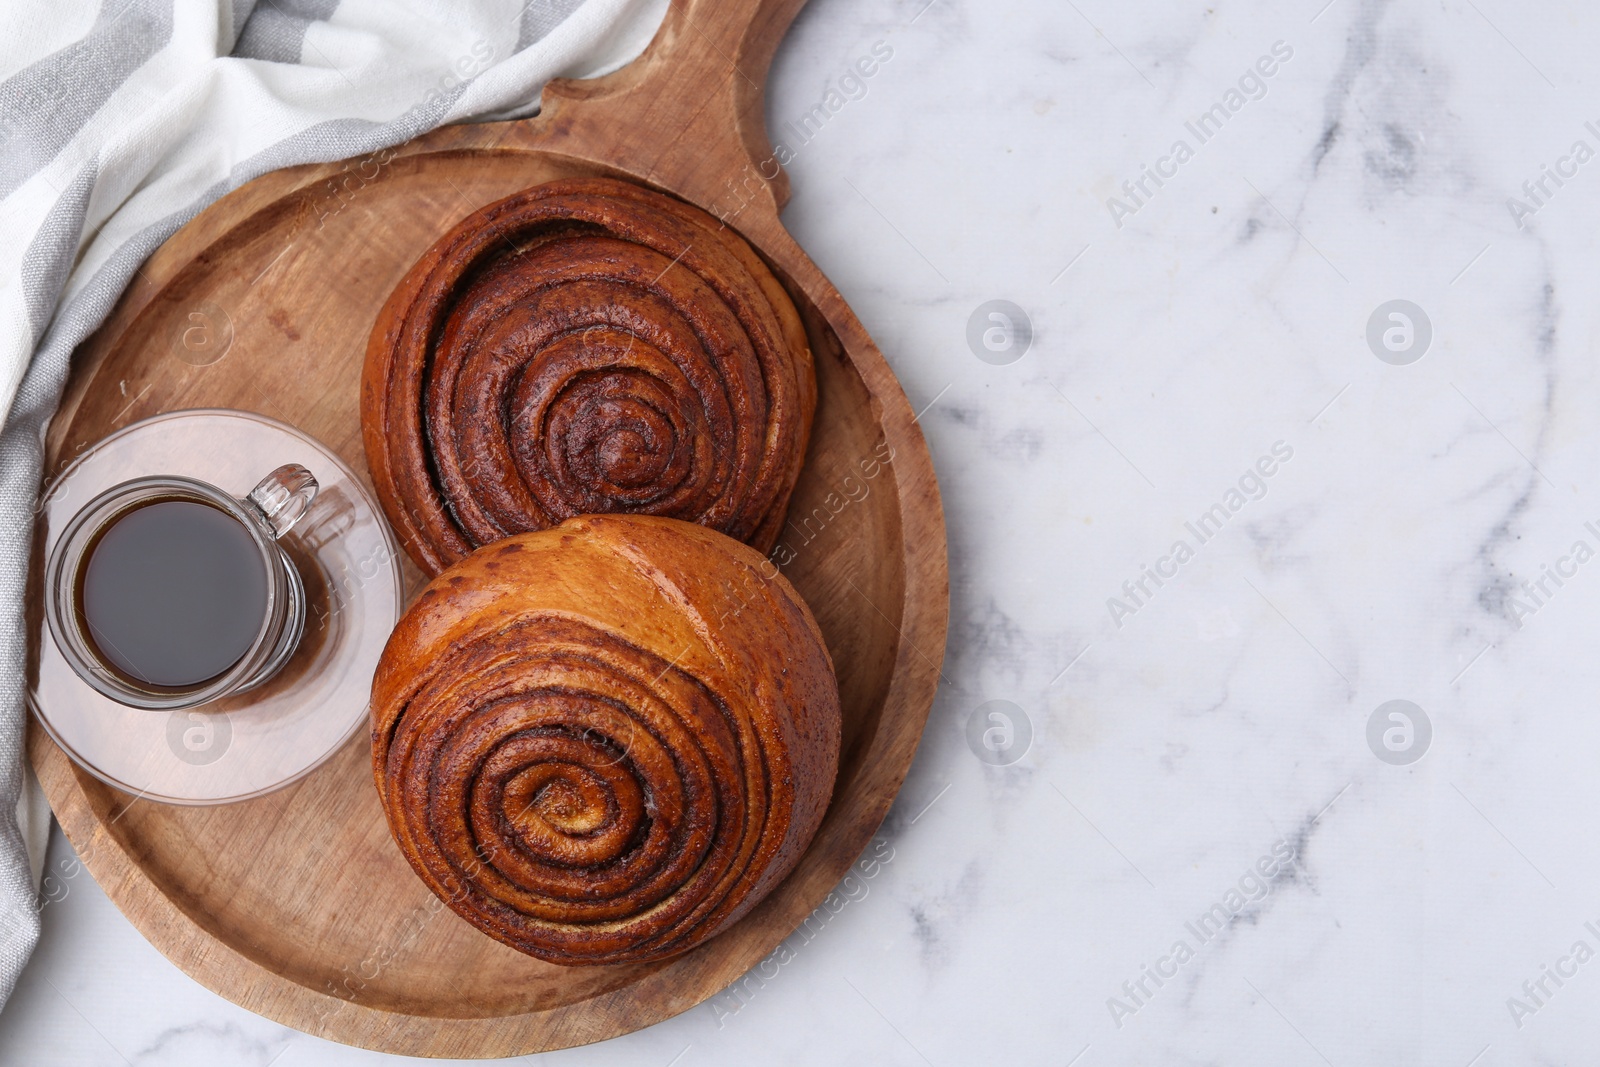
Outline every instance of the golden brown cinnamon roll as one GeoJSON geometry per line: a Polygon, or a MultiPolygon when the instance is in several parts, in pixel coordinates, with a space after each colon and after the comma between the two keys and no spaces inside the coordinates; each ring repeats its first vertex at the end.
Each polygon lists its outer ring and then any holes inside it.
{"type": "Polygon", "coordinates": [[[829,655],[806,605],[770,563],[746,546],[692,523],[649,517],[595,515],[482,548],[436,577],[402,618],[384,652],[374,680],[372,708],[375,777],[394,838],[419,875],[452,909],[492,937],[541,959],[568,964],[651,960],[684,952],[739,919],[795,865],[822,820],[835,779],[840,741],[839,695],[829,655]]]}
{"type": "Polygon", "coordinates": [[[420,259],[388,300],[370,338],[363,379],[363,440],[380,500],[415,561],[430,575],[486,543],[591,513],[644,513],[699,522],[767,552],[776,541],[806,448],[816,400],[814,369],[799,315],[778,280],[743,240],[700,209],[636,185],[608,179],[571,179],[541,185],[481,209],[461,222],[420,259]]]}

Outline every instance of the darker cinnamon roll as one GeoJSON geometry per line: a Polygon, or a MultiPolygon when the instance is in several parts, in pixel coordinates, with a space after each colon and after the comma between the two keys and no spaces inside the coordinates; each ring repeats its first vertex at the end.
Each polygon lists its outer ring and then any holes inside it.
{"type": "Polygon", "coordinates": [[[364,442],[379,498],[414,559],[431,575],[482,545],[585,513],[641,513],[695,521],[768,552],[776,541],[807,445],[817,395],[811,357],[797,312],[778,280],[745,242],[698,208],[638,186],[610,179],[572,179],[544,184],[474,212],[427,252],[392,294],[371,335],[363,379],[362,414],[364,442]]]}

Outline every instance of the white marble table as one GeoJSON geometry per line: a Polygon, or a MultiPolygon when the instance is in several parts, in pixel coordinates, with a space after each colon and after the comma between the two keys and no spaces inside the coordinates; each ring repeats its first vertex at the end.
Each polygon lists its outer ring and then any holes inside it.
{"type": "MultiPolygon", "coordinates": [[[[923,415],[944,492],[951,539],[953,615],[944,689],[872,870],[835,916],[766,980],[612,1044],[545,1056],[550,1064],[1304,1064],[1593,1064],[1600,1023],[1600,863],[1589,826],[1600,807],[1600,684],[1590,622],[1600,610],[1600,375],[1594,294],[1600,175],[1600,94],[1589,91],[1600,11],[1576,1],[1396,0],[1123,4],[1094,0],[812,0],[778,57],[769,114],[775,132],[839,89],[843,103],[794,155],[788,225],[861,314],[923,415]],[[879,42],[893,51],[859,90],[838,80],[879,42]],[[1032,322],[1025,354],[1018,320],[989,319],[992,300],[1010,301],[1032,322]]],[[[151,949],[85,875],[44,911],[44,942],[0,1023],[0,1063],[368,1065],[384,1058],[294,1033],[204,991],[151,949]]],[[[58,834],[49,861],[71,859],[58,834]]]]}

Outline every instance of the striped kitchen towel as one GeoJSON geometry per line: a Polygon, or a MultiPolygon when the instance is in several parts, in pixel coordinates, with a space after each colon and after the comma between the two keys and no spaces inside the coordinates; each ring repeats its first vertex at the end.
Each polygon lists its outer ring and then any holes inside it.
{"type": "Polygon", "coordinates": [[[34,500],[40,485],[42,434],[61,394],[71,353],[102,321],[145,257],[202,208],[256,176],[285,166],[353,157],[399,143],[443,123],[522,116],[536,111],[539,88],[552,77],[591,77],[616,68],[641,51],[660,22],[668,0],[103,0],[5,0],[0,7],[0,416],[0,812],[0,1004],[8,997],[39,936],[38,854],[31,871],[26,837],[39,837],[48,824],[28,795],[23,759],[25,648],[21,618],[34,500]]]}

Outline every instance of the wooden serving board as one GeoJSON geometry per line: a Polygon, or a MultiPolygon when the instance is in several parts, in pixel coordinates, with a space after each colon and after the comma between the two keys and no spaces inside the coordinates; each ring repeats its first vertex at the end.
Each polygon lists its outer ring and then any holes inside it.
{"type": "MultiPolygon", "coordinates": [[[[78,768],[33,724],[28,751],[64,830],[108,895],[157,948],[200,982],[244,1007],[309,1033],[368,1048],[412,1055],[498,1057],[595,1042],[663,1020],[716,994],[773,950],[842,878],[880,824],[910,764],[938,683],[949,609],[945,530],[930,456],[897,381],[853,312],[778,221],[788,188],[765,136],[762,87],[777,42],[805,0],[675,0],[655,41],[639,60],[605,79],[547,86],[542,115],[529,121],[446,128],[369,159],[288,169],[255,180],[204,211],[154,254],[100,331],[79,350],[65,401],[47,436],[47,471],[57,472],[82,448],[130,422],[166,411],[203,406],[254,410],[292,424],[328,443],[365,479],[357,390],[366,338],[382,302],[416,258],[461,217],[494,200],[555,177],[604,174],[643,182],[705,207],[743,234],[767,259],[800,306],[815,354],[820,398],[809,456],[778,557],[818,618],[837,666],[846,720],[840,774],[830,810],[808,853],[788,879],[741,923],[681,958],[650,964],[567,969],[537,961],[487,938],[438,904],[392,843],[372,782],[365,734],[300,783],[256,800],[208,809],[165,806],[115,791],[78,768]]],[[[407,562],[408,592],[421,583],[407,562]]]]}

